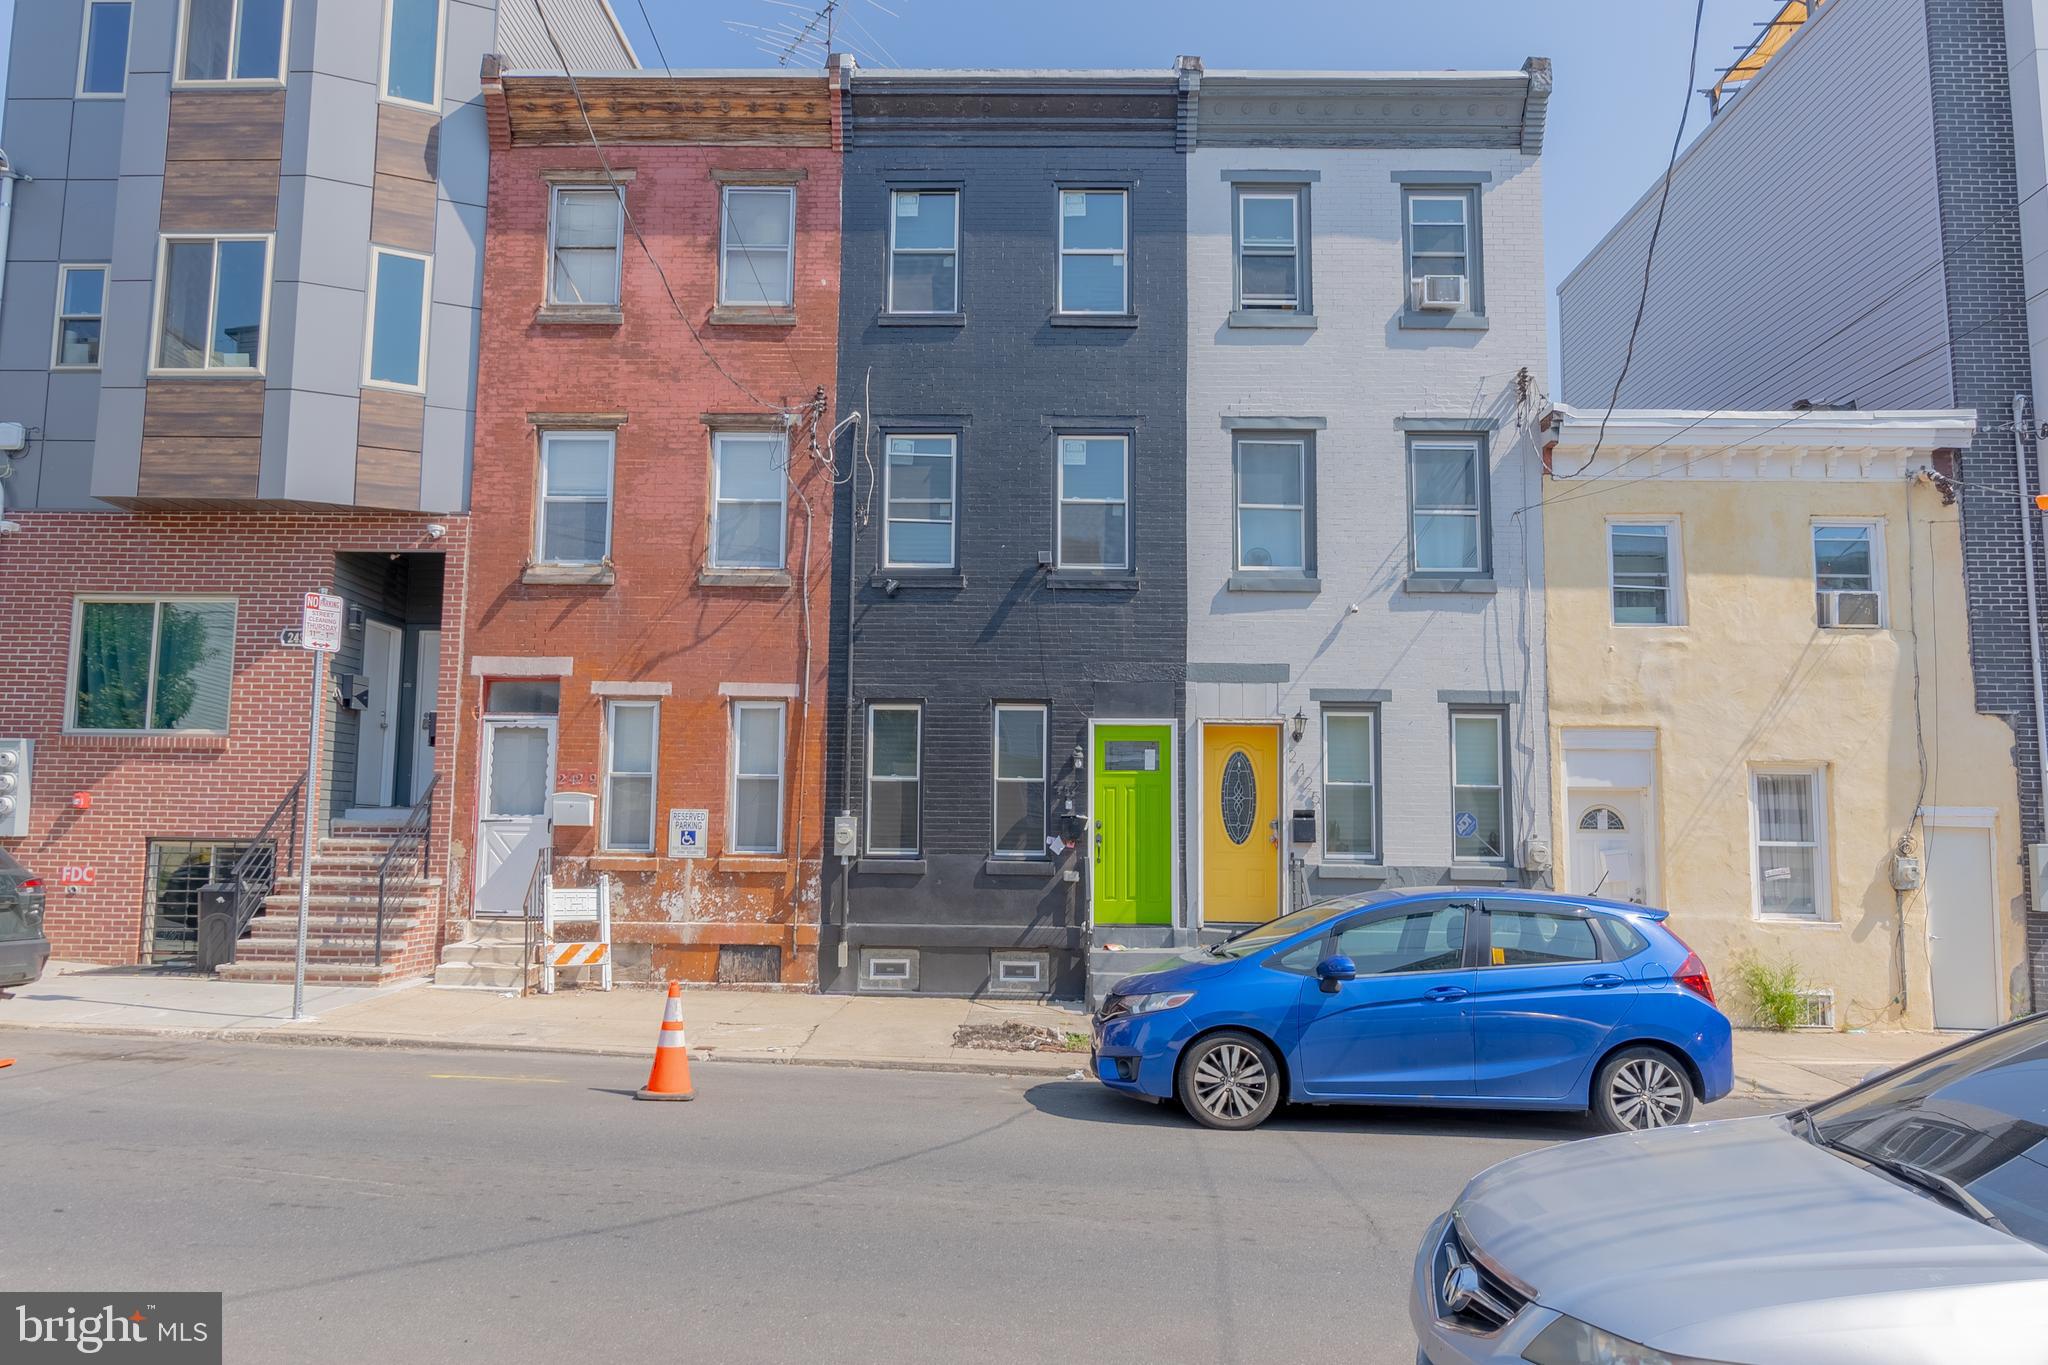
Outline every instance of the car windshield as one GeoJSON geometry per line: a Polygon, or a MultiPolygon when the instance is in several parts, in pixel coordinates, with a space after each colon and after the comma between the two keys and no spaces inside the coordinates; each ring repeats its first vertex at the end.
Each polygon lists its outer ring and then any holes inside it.
{"type": "Polygon", "coordinates": [[[1341,900],[1315,904],[1279,917],[1245,931],[1211,948],[1213,955],[1226,958],[1241,958],[1322,925],[1339,915],[1358,907],[1356,900],[1341,900]]]}
{"type": "Polygon", "coordinates": [[[1993,1032],[1810,1111],[1815,1132],[1828,1147],[1867,1158],[1880,1166],[1905,1167],[1955,1184],[2017,1236],[2048,1247],[2048,1019],[1993,1032]]]}

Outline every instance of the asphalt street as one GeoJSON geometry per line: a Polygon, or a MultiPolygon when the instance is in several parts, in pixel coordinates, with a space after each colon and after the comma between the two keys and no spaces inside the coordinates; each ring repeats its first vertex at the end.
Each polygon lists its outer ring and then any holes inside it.
{"type": "MultiPolygon", "coordinates": [[[[622,1059],[125,1040],[48,1033],[0,1038],[20,1063],[0,1073],[0,1285],[24,1290],[224,1290],[226,1359],[239,1362],[548,1362],[593,1357],[614,1361],[990,1361],[1245,1362],[1310,1358],[1411,1365],[1404,1287],[1419,1234],[1474,1172],[1525,1149],[1588,1135],[1583,1120],[1355,1110],[1290,1110],[1254,1134],[1222,1134],[1076,1081],[743,1064],[697,1064],[695,1104],[634,1103],[646,1064],[622,1059]]],[[[1725,1102],[1708,1115],[1757,1110],[1725,1102]]]]}

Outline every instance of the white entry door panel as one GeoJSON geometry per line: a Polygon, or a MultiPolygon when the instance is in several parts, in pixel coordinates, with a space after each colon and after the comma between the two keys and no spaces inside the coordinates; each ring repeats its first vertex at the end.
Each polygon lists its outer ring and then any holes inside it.
{"type": "Polygon", "coordinates": [[[556,722],[551,716],[484,720],[478,841],[479,855],[476,912],[481,915],[519,915],[541,851],[552,837],[549,805],[554,784],[556,722]]]}
{"type": "Polygon", "coordinates": [[[1603,790],[1573,792],[1570,803],[1569,892],[1614,901],[1643,903],[1647,888],[1643,820],[1644,801],[1640,793],[1603,790]]]}
{"type": "Polygon", "coordinates": [[[423,796],[436,771],[435,754],[441,639],[440,630],[423,630],[418,634],[414,713],[411,720],[412,734],[411,790],[409,803],[416,802],[423,796]]]}
{"type": "Polygon", "coordinates": [[[358,714],[358,731],[355,800],[358,806],[381,807],[392,805],[400,704],[401,631],[378,621],[365,621],[363,675],[368,679],[369,693],[366,707],[358,714]]]}
{"type": "Polygon", "coordinates": [[[1930,825],[1926,829],[1925,869],[1930,976],[1934,1022],[1942,1029],[1982,1029],[1997,1025],[2001,1017],[1996,935],[1997,927],[1990,828],[1930,825]]]}

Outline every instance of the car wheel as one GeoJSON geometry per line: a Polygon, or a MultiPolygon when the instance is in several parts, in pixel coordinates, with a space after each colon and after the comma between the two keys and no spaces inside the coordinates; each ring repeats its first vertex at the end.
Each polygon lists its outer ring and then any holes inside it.
{"type": "Polygon", "coordinates": [[[1204,1126],[1228,1130],[1248,1130],[1268,1119],[1280,1102],[1280,1072],[1274,1055],[1266,1044],[1247,1033],[1227,1032],[1204,1038],[1184,1052],[1178,1070],[1176,1093],[1186,1111],[1204,1126]]]}
{"type": "Polygon", "coordinates": [[[1614,1054],[1601,1068],[1594,1085],[1591,1109],[1596,1120],[1608,1132],[1644,1131],[1689,1122],[1695,1103],[1694,1089],[1683,1066],[1667,1053],[1651,1047],[1631,1047],[1614,1054]]]}

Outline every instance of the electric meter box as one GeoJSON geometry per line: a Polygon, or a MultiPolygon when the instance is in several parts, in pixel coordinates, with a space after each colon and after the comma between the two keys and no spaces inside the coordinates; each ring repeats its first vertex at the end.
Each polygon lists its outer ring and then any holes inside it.
{"type": "Polygon", "coordinates": [[[24,838],[29,832],[31,777],[33,741],[25,739],[0,739],[0,838],[24,838]]]}

